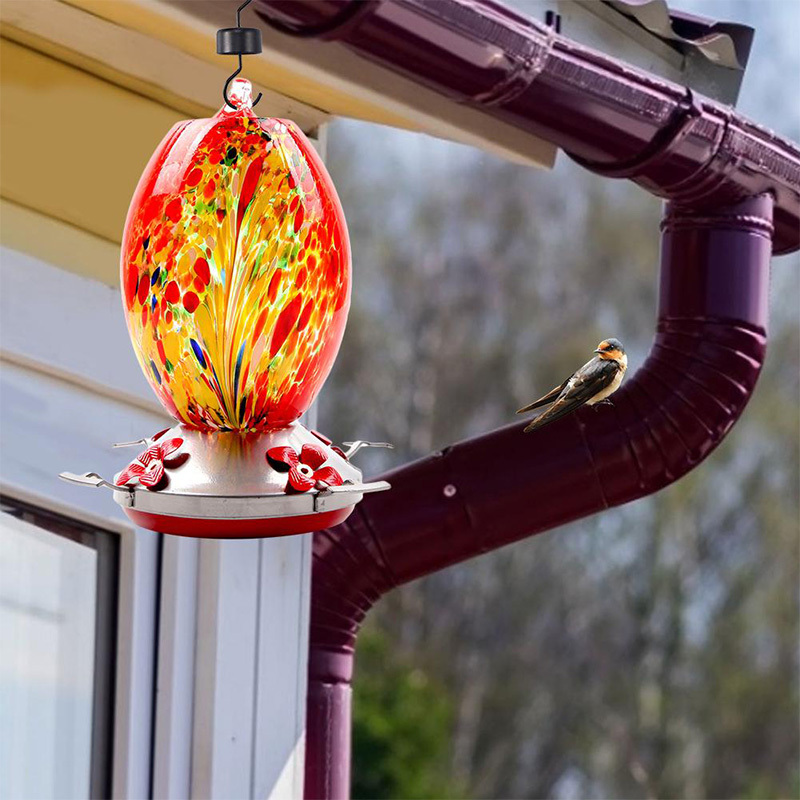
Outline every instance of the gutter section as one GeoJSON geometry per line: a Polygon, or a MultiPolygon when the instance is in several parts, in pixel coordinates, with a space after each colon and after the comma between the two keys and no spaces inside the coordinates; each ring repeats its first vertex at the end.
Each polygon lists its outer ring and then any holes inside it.
{"type": "Polygon", "coordinates": [[[606,54],[587,48],[492,0],[255,0],[256,11],[269,25],[291,35],[340,41],[359,55],[437,91],[454,102],[469,105],[559,146],[589,170],[603,175],[628,178],[661,197],[695,210],[731,204],[766,191],[775,197],[773,249],[777,255],[800,248],[800,153],[796,145],[737,114],[733,109],[627,65],[606,54]]]}
{"type": "Polygon", "coordinates": [[[773,199],[767,194],[698,216],[671,205],[663,221],[659,314],[654,344],[645,363],[614,396],[613,407],[587,407],[526,437],[521,422],[453,446],[385,475],[393,491],[366,497],[344,524],[314,535],[312,574],[305,797],[311,800],[349,798],[351,685],[356,637],[362,620],[375,602],[390,589],[443,568],[554,527],[645,496],[671,484],[699,464],[721,442],[743,410],[755,386],[765,357],[773,199]]]}

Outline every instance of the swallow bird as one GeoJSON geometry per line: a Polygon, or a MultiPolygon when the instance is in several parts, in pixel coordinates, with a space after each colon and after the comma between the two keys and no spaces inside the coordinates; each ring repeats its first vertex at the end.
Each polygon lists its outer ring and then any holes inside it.
{"type": "Polygon", "coordinates": [[[561,384],[536,401],[518,410],[517,413],[524,413],[549,404],[553,405],[529,423],[524,432],[530,432],[575,411],[583,405],[591,406],[601,402],[611,403],[606,399],[619,388],[627,369],[627,356],[621,343],[616,338],[610,338],[601,342],[595,350],[595,356],[561,384]]]}

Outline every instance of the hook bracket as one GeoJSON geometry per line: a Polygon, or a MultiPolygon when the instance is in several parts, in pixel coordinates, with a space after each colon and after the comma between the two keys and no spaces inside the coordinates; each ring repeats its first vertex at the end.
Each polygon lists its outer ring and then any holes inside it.
{"type": "MultiPolygon", "coordinates": [[[[226,105],[234,108],[228,93],[231,82],[241,73],[243,67],[242,56],[262,53],[262,37],[260,29],[241,27],[240,22],[241,11],[253,0],[246,0],[237,8],[236,27],[219,29],[216,36],[216,45],[218,54],[238,56],[238,67],[227,79],[223,89],[223,95],[226,105]]],[[[251,105],[255,107],[263,96],[260,92],[251,105]]]]}

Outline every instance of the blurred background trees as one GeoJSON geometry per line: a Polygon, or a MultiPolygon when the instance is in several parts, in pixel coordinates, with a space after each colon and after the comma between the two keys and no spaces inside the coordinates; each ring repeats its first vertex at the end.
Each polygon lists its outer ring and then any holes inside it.
{"type": "MultiPolygon", "coordinates": [[[[748,798],[798,796],[798,654],[800,379],[800,263],[795,255],[774,260],[769,358],[752,401],[728,439],[698,470],[656,495],[490,554],[397,590],[375,607],[359,640],[354,710],[354,798],[490,797],[495,798],[748,798]]],[[[353,243],[355,278],[352,312],[343,348],[320,405],[321,427],[340,440],[357,434],[396,443],[397,451],[369,453],[368,473],[427,454],[433,449],[513,421],[515,409],[566,377],[604,336],[617,336],[627,345],[633,370],[647,355],[655,319],[660,203],[636,187],[592,177],[562,156],[552,173],[525,169],[471,149],[397,131],[339,121],[329,136],[329,165],[346,211],[353,243]]],[[[752,117],[798,140],[800,121],[785,88],[775,103],[775,74],[800,74],[798,8],[790,3],[704,3],[679,4],[681,8],[755,24],[758,32],[741,105],[752,117]]]]}

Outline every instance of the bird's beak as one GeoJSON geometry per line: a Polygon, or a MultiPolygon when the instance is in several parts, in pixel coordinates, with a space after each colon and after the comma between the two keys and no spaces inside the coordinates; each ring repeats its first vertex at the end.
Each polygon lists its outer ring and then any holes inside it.
{"type": "Polygon", "coordinates": [[[601,354],[603,352],[602,350],[598,348],[593,351],[594,353],[601,354]]]}

